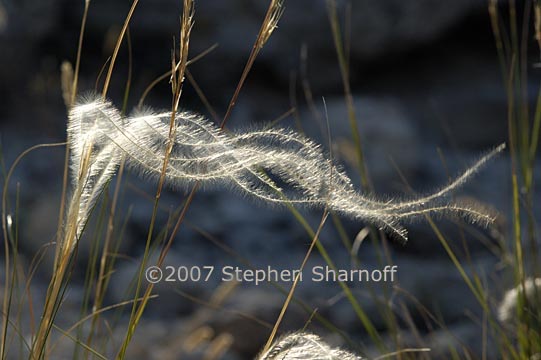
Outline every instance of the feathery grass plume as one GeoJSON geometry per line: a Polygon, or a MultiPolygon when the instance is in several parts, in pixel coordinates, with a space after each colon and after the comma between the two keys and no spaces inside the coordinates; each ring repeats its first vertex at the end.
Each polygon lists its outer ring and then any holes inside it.
{"type": "Polygon", "coordinates": [[[123,126],[124,120],[117,109],[107,102],[103,101],[83,101],[79,104],[76,104],[70,112],[70,119],[67,129],[70,147],[71,161],[70,165],[75,189],[74,198],[78,199],[77,203],[70,206],[78,206],[77,227],[76,235],[80,236],[92,207],[95,203],[104,187],[116,172],[120,163],[122,153],[109,136],[117,132],[116,126],[123,126]]]}
{"type": "Polygon", "coordinates": [[[503,298],[497,308],[497,316],[503,327],[510,336],[519,343],[526,341],[528,346],[525,350],[523,355],[519,356],[520,358],[541,359],[541,278],[528,277],[505,293],[503,298]]]}
{"type": "MultiPolygon", "coordinates": [[[[407,201],[379,201],[356,191],[347,175],[327,158],[319,145],[293,131],[282,129],[259,130],[238,134],[227,134],[201,116],[193,113],[182,112],[176,115],[176,127],[165,179],[170,186],[181,188],[200,182],[204,185],[219,185],[228,184],[244,193],[273,204],[295,203],[318,207],[327,206],[331,211],[374,224],[405,240],[408,235],[400,222],[433,213],[457,214],[473,222],[487,224],[493,221],[493,217],[472,207],[450,202],[447,198],[450,193],[463,184],[482,166],[504,148],[503,144],[487,154],[452,182],[432,195],[407,201]],[[266,173],[276,176],[291,187],[291,191],[285,192],[266,173]]],[[[151,178],[158,179],[161,173],[169,135],[170,112],[140,111],[127,118],[122,117],[110,102],[99,98],[89,98],[77,105],[70,111],[68,131],[72,148],[72,171],[78,183],[84,178],[79,215],[79,231],[84,225],[89,211],[107,182],[115,172],[124,152],[128,166],[151,178]],[[80,173],[81,161],[86,155],[90,162],[89,170],[84,174],[80,173]]]]}
{"type": "MultiPolygon", "coordinates": [[[[522,292],[525,302],[525,306],[531,314],[538,314],[541,309],[541,278],[527,278],[523,283],[507,291],[504,296],[497,309],[498,315],[498,319],[503,323],[510,326],[517,325],[513,323],[517,316],[517,306],[519,306],[519,296],[522,292]]],[[[538,319],[538,328],[541,321],[541,319],[538,319]]]]}
{"type": "Polygon", "coordinates": [[[83,100],[81,104],[77,104],[70,109],[70,117],[67,129],[70,149],[70,165],[73,183],[73,191],[64,223],[63,232],[56,250],[54,269],[54,275],[47,290],[47,299],[45,303],[39,327],[33,340],[30,352],[30,359],[41,359],[47,351],[47,341],[59,304],[62,299],[65,279],[74,250],[81,235],[89,215],[91,209],[107,183],[116,172],[121,160],[122,153],[114,143],[105,135],[115,123],[122,124],[123,120],[116,108],[104,102],[100,104],[87,102],[83,100]]]}
{"type": "Polygon", "coordinates": [[[332,348],[327,344],[318,336],[313,334],[302,332],[298,332],[290,334],[279,339],[273,344],[269,350],[257,356],[255,360],[299,360],[303,359],[318,360],[361,360],[361,357],[340,349],[332,348]]]}

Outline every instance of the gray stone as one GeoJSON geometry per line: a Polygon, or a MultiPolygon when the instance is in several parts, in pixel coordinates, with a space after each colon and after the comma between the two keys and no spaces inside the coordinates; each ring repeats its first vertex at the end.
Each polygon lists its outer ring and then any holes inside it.
{"type": "MultiPolygon", "coordinates": [[[[203,281],[180,281],[175,270],[182,266],[189,268],[196,267],[200,267],[206,264],[204,261],[198,261],[197,254],[183,254],[170,250],[162,267],[162,280],[155,284],[153,291],[158,297],[149,301],[147,308],[148,314],[154,316],[168,318],[182,315],[194,311],[195,305],[193,301],[181,295],[185,293],[191,296],[204,298],[208,296],[212,286],[203,281]],[[169,277],[173,281],[165,281],[169,277]]],[[[136,262],[117,262],[117,269],[111,276],[111,282],[108,291],[108,298],[110,302],[117,303],[133,298],[134,290],[138,275],[142,258],[136,262]]],[[[152,255],[148,260],[146,268],[156,265],[157,255],[152,255]]],[[[142,283],[142,287],[143,291],[149,284],[143,276],[142,283]]]]}
{"type": "MultiPolygon", "coordinates": [[[[401,180],[393,162],[397,165],[406,178],[411,178],[416,172],[423,155],[422,150],[422,141],[415,123],[408,113],[399,99],[390,97],[358,96],[354,100],[357,124],[370,178],[377,191],[382,193],[397,192],[397,187],[402,190],[404,186],[399,186],[401,180]]],[[[358,165],[355,144],[353,140],[346,104],[343,97],[325,99],[331,135],[332,143],[336,145],[333,150],[333,157],[338,164],[346,165],[355,185],[359,188],[358,165]]],[[[328,149],[328,143],[325,124],[313,125],[318,120],[306,109],[302,113],[306,131],[310,137],[314,138],[328,149]]],[[[320,116],[324,114],[324,108],[319,104],[320,116]]]]}
{"type": "Polygon", "coordinates": [[[427,345],[431,350],[429,354],[432,359],[447,359],[453,356],[453,350],[457,351],[458,356],[477,358],[485,356],[487,358],[497,358],[501,355],[498,350],[498,346],[489,334],[487,342],[483,349],[483,342],[479,340],[480,335],[484,330],[476,324],[470,323],[458,323],[449,325],[446,329],[441,329],[430,333],[427,337],[427,345]]]}
{"type": "MultiPolygon", "coordinates": [[[[238,289],[233,295],[224,305],[224,310],[220,311],[219,315],[213,317],[210,321],[210,325],[219,332],[225,332],[231,334],[235,340],[232,346],[232,349],[243,356],[254,356],[265,343],[270,333],[270,327],[276,320],[283,304],[285,297],[274,289],[266,289],[261,287],[253,288],[255,287],[247,288],[243,287],[238,289]],[[264,326],[261,321],[268,323],[270,325],[264,326]]],[[[281,327],[281,331],[292,331],[298,329],[299,325],[304,323],[311,316],[300,309],[295,304],[291,304],[288,308],[287,313],[283,320],[281,327]]]]}
{"type": "MultiPolygon", "coordinates": [[[[481,0],[472,1],[464,0],[443,4],[435,0],[408,2],[389,0],[376,2],[365,0],[352,2],[351,13],[351,58],[368,61],[386,54],[400,52],[435,40],[470,14],[486,11],[486,3],[481,0]]],[[[309,60],[314,69],[328,68],[334,76],[318,77],[319,83],[328,83],[338,79],[336,58],[325,1],[313,1],[308,8],[305,3],[296,1],[285,2],[285,13],[279,24],[279,29],[263,51],[260,59],[271,66],[274,73],[279,75],[283,81],[287,81],[292,67],[296,65],[301,44],[306,44],[309,50],[309,60]]],[[[220,43],[219,56],[228,60],[215,75],[221,77],[238,72],[238,64],[242,64],[256,36],[267,7],[267,3],[249,3],[239,0],[225,2],[203,1],[196,3],[196,25],[194,29],[192,43],[201,48],[216,43],[220,43]],[[239,34],[253,35],[239,37],[239,34]]],[[[170,0],[162,0],[158,2],[139,4],[131,24],[132,33],[136,36],[162,38],[161,44],[167,45],[172,36],[178,36],[181,4],[170,0]]],[[[92,13],[101,16],[90,16],[88,26],[91,31],[103,31],[114,24],[121,24],[129,7],[128,3],[94,1],[91,5],[92,13]]],[[[339,21],[343,21],[346,8],[346,1],[338,1],[339,21]]],[[[73,16],[80,14],[71,9],[73,16]]]]}
{"type": "MultiPolygon", "coordinates": [[[[468,313],[479,314],[481,310],[480,306],[458,270],[450,260],[421,259],[402,256],[397,258],[398,272],[398,285],[408,293],[408,297],[401,297],[409,309],[417,325],[421,328],[426,325],[422,312],[418,309],[418,304],[422,304],[430,312],[445,323],[451,323],[457,321],[469,321],[468,313]]],[[[473,265],[462,261],[462,265],[470,278],[475,273],[481,276],[494,270],[496,260],[489,257],[478,259],[473,265]]]]}

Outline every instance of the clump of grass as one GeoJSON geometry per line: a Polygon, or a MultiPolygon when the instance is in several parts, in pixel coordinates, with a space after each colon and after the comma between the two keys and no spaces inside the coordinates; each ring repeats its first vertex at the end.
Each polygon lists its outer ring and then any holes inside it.
{"type": "Polygon", "coordinates": [[[540,350],[541,336],[538,329],[541,320],[541,309],[532,302],[532,291],[539,295],[537,280],[531,280],[541,278],[541,251],[539,246],[538,221],[535,216],[537,210],[535,187],[535,174],[538,170],[539,136],[541,132],[541,89],[537,87],[532,107],[531,88],[529,84],[529,69],[532,65],[529,59],[531,30],[536,41],[537,51],[541,51],[541,5],[538,1],[526,2],[517,7],[517,1],[509,1],[504,8],[495,0],[489,0],[489,13],[501,67],[502,75],[507,98],[507,119],[511,165],[512,203],[512,221],[513,229],[510,239],[510,246],[505,247],[504,259],[513,280],[501,306],[509,310],[501,312],[500,316],[514,309],[515,319],[512,336],[516,341],[506,346],[504,350],[515,358],[538,358],[540,350]]]}
{"type": "Polygon", "coordinates": [[[529,309],[527,311],[534,314],[539,310],[535,309],[541,304],[541,298],[539,298],[539,294],[541,294],[541,278],[527,278],[524,283],[524,287],[520,284],[517,288],[513,288],[505,292],[504,296],[498,307],[498,318],[501,322],[512,326],[515,319],[516,321],[516,309],[519,304],[519,295],[523,294],[526,305],[529,309]]]}
{"type": "Polygon", "coordinates": [[[304,359],[318,359],[341,360],[361,360],[361,357],[342,349],[332,348],[327,344],[317,335],[303,332],[299,332],[286,335],[280,338],[266,351],[258,355],[256,360],[266,360],[281,359],[285,360],[304,359]]]}
{"type": "Polygon", "coordinates": [[[128,118],[121,116],[111,103],[98,98],[86,101],[72,108],[68,128],[72,150],[72,166],[76,169],[81,168],[82,161],[87,155],[92,164],[81,199],[79,232],[86,219],[86,214],[120,164],[120,159],[125,156],[128,166],[148,177],[157,179],[174,187],[181,188],[198,183],[205,185],[227,184],[264,201],[277,204],[292,203],[322,207],[326,206],[331,211],[376,224],[402,238],[406,239],[406,232],[398,222],[431,213],[450,213],[463,215],[473,222],[487,224],[493,220],[492,216],[470,206],[445,201],[446,197],[464,183],[488,161],[506,146],[501,145],[483,157],[448,185],[434,194],[408,201],[381,201],[373,199],[355,190],[346,174],[325,157],[320,147],[307,138],[288,130],[278,129],[255,131],[233,135],[223,132],[199,115],[185,112],[174,115],[178,122],[174,126],[174,136],[170,138],[171,129],[168,121],[172,116],[170,112],[155,112],[148,110],[128,118]],[[284,197],[284,193],[269,176],[261,172],[261,168],[281,178],[296,190],[291,196],[284,197]],[[92,154],[84,155],[89,143],[93,146],[92,154]],[[160,168],[166,159],[166,169],[160,168]]]}

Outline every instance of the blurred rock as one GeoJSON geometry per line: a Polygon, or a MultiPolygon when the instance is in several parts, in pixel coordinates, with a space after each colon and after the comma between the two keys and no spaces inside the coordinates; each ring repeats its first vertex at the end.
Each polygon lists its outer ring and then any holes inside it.
{"type": "MultiPolygon", "coordinates": [[[[352,2],[349,9],[346,1],[337,1],[340,22],[346,17],[345,13],[349,11],[352,39],[350,50],[352,58],[366,63],[382,56],[408,50],[433,41],[468,16],[486,11],[486,3],[481,0],[461,0],[445,5],[435,0],[405,2],[397,0],[374,1],[365,0],[352,2]]],[[[335,85],[339,80],[335,51],[330,28],[326,2],[319,0],[312,2],[308,10],[303,2],[285,1],[286,9],[277,30],[259,58],[271,70],[269,76],[278,75],[282,82],[288,82],[291,69],[297,67],[301,44],[307,44],[310,68],[317,72],[321,69],[331,69],[324,77],[316,76],[318,87],[325,85],[335,85]]],[[[244,62],[258,31],[267,7],[268,2],[248,3],[241,0],[218,2],[205,0],[196,2],[196,22],[191,43],[199,50],[216,43],[220,45],[217,55],[224,60],[221,67],[210,74],[218,84],[226,82],[232,74],[239,74],[239,66],[244,62]]],[[[178,37],[181,3],[170,0],[162,0],[152,3],[140,3],[130,25],[134,37],[158,39],[158,43],[148,44],[152,48],[161,44],[164,57],[174,35],[178,37]]],[[[129,8],[129,3],[93,1],[91,5],[91,14],[100,14],[100,16],[90,16],[88,24],[89,32],[104,32],[113,25],[120,25],[129,8]]],[[[70,12],[73,17],[80,17],[80,8],[72,7],[70,12]]]]}
{"type": "MultiPolygon", "coordinates": [[[[180,254],[170,250],[161,268],[163,277],[161,281],[157,282],[154,286],[153,293],[158,295],[158,297],[149,301],[147,308],[147,313],[153,316],[161,318],[170,318],[193,312],[197,304],[192,300],[182,295],[184,294],[197,298],[208,298],[211,290],[216,281],[215,277],[211,278],[211,282],[207,283],[203,281],[180,281],[175,270],[182,266],[187,268],[202,266],[207,263],[199,259],[199,254],[180,254]],[[173,281],[165,281],[169,276],[173,281]]],[[[117,262],[117,269],[111,277],[111,282],[108,291],[108,298],[111,303],[118,303],[133,298],[134,294],[134,289],[138,276],[142,259],[142,257],[137,261],[121,262],[117,262]]],[[[158,258],[156,254],[148,258],[147,268],[155,265],[158,258]]],[[[148,282],[144,277],[142,280],[142,288],[144,289],[148,286],[148,282]]]]}
{"type": "MultiPolygon", "coordinates": [[[[370,179],[379,193],[391,193],[396,192],[397,188],[405,188],[399,185],[402,181],[394,164],[399,168],[401,172],[408,180],[417,173],[421,158],[423,142],[414,122],[398,99],[383,97],[358,96],[354,98],[355,113],[363,150],[370,179]]],[[[353,179],[357,188],[360,185],[356,147],[353,138],[346,103],[343,97],[325,99],[330,128],[331,142],[336,145],[332,152],[336,162],[343,165],[347,165],[348,173],[353,179]]],[[[328,149],[328,142],[326,131],[326,124],[322,123],[325,110],[319,106],[320,114],[319,121],[308,109],[302,112],[303,123],[308,135],[328,149]]]]}
{"type": "MultiPolygon", "coordinates": [[[[400,299],[407,305],[412,317],[419,329],[430,329],[430,322],[426,315],[427,311],[445,324],[468,321],[470,314],[481,314],[481,309],[479,303],[461,276],[458,270],[450,260],[422,260],[398,256],[395,261],[398,266],[398,286],[406,291],[408,295],[400,294],[400,299]]],[[[471,261],[462,260],[461,264],[470,278],[475,274],[482,277],[486,273],[494,270],[497,260],[489,256],[471,261]]]]}
{"type": "MultiPolygon", "coordinates": [[[[278,316],[286,296],[273,289],[260,287],[245,288],[241,287],[227,301],[219,315],[213,317],[209,323],[216,331],[230,333],[234,339],[232,348],[243,357],[253,356],[259,351],[268,338],[272,327],[278,316]]],[[[296,305],[291,303],[280,328],[284,332],[297,330],[299,325],[307,321],[310,316],[296,305]]]]}
{"type": "Polygon", "coordinates": [[[7,105],[12,101],[16,101],[17,97],[13,95],[28,91],[32,77],[36,74],[37,63],[43,60],[42,41],[49,36],[53,36],[58,28],[62,0],[43,1],[27,0],[3,2],[0,9],[0,48],[10,50],[0,52],[0,81],[4,84],[9,84],[9,86],[3,86],[0,90],[0,110],[0,121],[4,122],[8,109],[7,105]]]}
{"type": "Polygon", "coordinates": [[[502,355],[498,352],[498,347],[491,335],[487,335],[487,343],[483,348],[483,343],[479,341],[479,334],[485,330],[479,326],[474,324],[462,323],[451,324],[445,329],[437,330],[427,336],[427,345],[431,350],[429,354],[431,359],[447,359],[453,356],[453,349],[458,349],[459,356],[468,356],[474,358],[480,358],[484,356],[487,358],[497,358],[502,355]]]}

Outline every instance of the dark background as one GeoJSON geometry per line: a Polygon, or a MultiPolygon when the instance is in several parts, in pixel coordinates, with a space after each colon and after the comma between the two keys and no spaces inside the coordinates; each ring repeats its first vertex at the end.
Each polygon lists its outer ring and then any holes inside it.
{"type": "MultiPolygon", "coordinates": [[[[377,196],[400,197],[407,191],[395,165],[417,191],[426,192],[438,187],[477,158],[479,154],[507,140],[506,99],[485,0],[440,0],[337,1],[342,25],[349,12],[351,85],[368,168],[377,196]]],[[[322,114],[322,96],[327,103],[335,159],[346,167],[355,184],[359,184],[339,69],[324,1],[289,0],[279,26],[256,61],[227,126],[233,130],[265,125],[291,108],[295,97],[298,118],[305,132],[319,142],[329,144],[326,135],[319,130],[326,127],[308,107],[300,82],[309,81],[317,110],[322,114]],[[300,57],[303,46],[307,57],[300,57]]],[[[61,93],[60,66],[63,60],[74,62],[84,1],[21,1],[0,2],[0,126],[4,161],[9,167],[17,155],[33,144],[65,140],[66,112],[61,93]]],[[[224,189],[198,193],[167,262],[174,265],[235,265],[239,262],[204,238],[197,229],[204,230],[258,267],[297,268],[310,239],[288,211],[258,205],[224,189]]],[[[441,318],[450,330],[431,329],[413,304],[398,296],[395,302],[405,302],[434,357],[446,357],[450,347],[466,346],[476,353],[480,351],[479,327],[466,314],[481,314],[476,302],[426,223],[409,225],[410,241],[405,245],[390,242],[394,262],[399,265],[400,285],[441,318]]],[[[267,8],[266,2],[239,0],[221,1],[197,0],[190,52],[192,57],[216,43],[219,47],[189,68],[217,113],[223,117],[267,8]]],[[[133,352],[147,359],[165,350],[175,357],[173,344],[192,330],[197,313],[215,332],[233,335],[229,358],[248,358],[263,345],[269,329],[230,312],[211,311],[180,296],[170,289],[160,289],[162,297],[151,304],[133,347],[133,352]]],[[[9,187],[12,196],[20,183],[20,245],[27,262],[55,235],[63,165],[63,149],[32,153],[19,166],[9,187]]],[[[138,6],[130,26],[133,71],[128,110],[134,106],[149,82],[169,69],[171,48],[178,36],[181,2],[169,0],[143,1],[138,6]]],[[[492,244],[506,237],[510,197],[506,154],[490,164],[458,194],[473,197],[502,213],[494,229],[465,231],[465,239],[471,254],[469,269],[481,269],[490,284],[501,278],[497,271],[498,260],[479,239],[492,244]]],[[[113,49],[131,2],[92,0],[82,54],[80,92],[93,91],[99,73],[113,49]]],[[[139,191],[153,195],[156,185],[128,176],[119,211],[124,217],[132,209],[121,251],[130,261],[119,261],[107,299],[111,304],[125,299],[124,286],[133,277],[146,235],[152,205],[139,191]]],[[[371,344],[346,300],[330,301],[340,292],[336,285],[302,284],[297,293],[359,343],[371,344]]],[[[273,323],[284,297],[271,287],[254,287],[242,285],[224,305],[273,323]]],[[[115,70],[109,97],[120,107],[128,72],[128,50],[124,42],[115,70]]],[[[337,263],[349,268],[349,258],[334,228],[328,225],[321,237],[337,263]]],[[[145,104],[158,108],[170,108],[171,92],[166,80],[151,92],[145,104]]],[[[77,319],[83,274],[75,273],[69,299],[74,305],[65,312],[66,321],[77,319]]],[[[166,225],[168,211],[181,204],[183,193],[166,191],[157,224],[166,225]]],[[[187,82],[180,107],[211,116],[187,82]]],[[[310,315],[292,306],[282,329],[301,329],[310,315]]],[[[458,252],[462,248],[462,231],[450,221],[439,222],[458,252]]],[[[219,284],[187,284],[181,289],[207,300],[219,284]]],[[[353,284],[354,292],[370,314],[377,314],[376,302],[362,286],[353,284]]],[[[365,267],[378,266],[375,248],[368,242],[362,244],[359,255],[365,267]]],[[[36,278],[36,292],[43,291],[53,254],[50,249],[36,278]]],[[[85,269],[91,235],[82,243],[77,262],[81,272],[85,269]]],[[[351,239],[366,225],[344,220],[351,239]]],[[[404,326],[404,344],[419,345],[413,333],[404,326]]],[[[307,218],[317,227],[320,211],[305,211],[307,218]]],[[[280,125],[294,127],[300,124],[290,116],[280,125]]],[[[490,286],[496,299],[505,284],[490,286]]],[[[385,331],[381,317],[373,316],[379,331],[385,331]]],[[[308,329],[325,334],[321,326],[314,322],[308,329]]],[[[330,341],[340,345],[340,339],[330,334],[330,341]]],[[[314,254],[312,265],[321,263],[319,256],[314,254]]],[[[532,80],[539,70],[531,67],[532,80]]]]}

